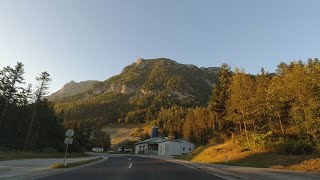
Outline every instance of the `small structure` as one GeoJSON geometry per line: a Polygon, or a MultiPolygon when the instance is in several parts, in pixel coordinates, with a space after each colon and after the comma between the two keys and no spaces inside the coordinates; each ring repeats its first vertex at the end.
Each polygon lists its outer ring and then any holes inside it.
{"type": "Polygon", "coordinates": [[[158,132],[158,127],[157,126],[153,126],[151,130],[151,138],[159,137],[158,136],[159,133],[158,132]]]}
{"type": "Polygon", "coordinates": [[[167,140],[164,139],[159,137],[156,137],[149,139],[139,142],[135,144],[135,154],[136,154],[153,155],[151,154],[157,155],[158,153],[158,145],[159,143],[167,141],[167,140]]]}
{"type": "Polygon", "coordinates": [[[123,148],[122,147],[118,147],[117,152],[122,152],[123,150],[123,148]]]}
{"type": "Polygon", "coordinates": [[[192,143],[184,139],[174,139],[176,140],[162,142],[158,144],[159,148],[157,149],[159,150],[158,154],[161,155],[180,155],[192,152],[195,148],[195,145],[192,143]]]}
{"type": "Polygon", "coordinates": [[[104,148],[100,148],[96,147],[91,149],[93,150],[91,151],[96,152],[103,152],[104,150],[104,148]]]}

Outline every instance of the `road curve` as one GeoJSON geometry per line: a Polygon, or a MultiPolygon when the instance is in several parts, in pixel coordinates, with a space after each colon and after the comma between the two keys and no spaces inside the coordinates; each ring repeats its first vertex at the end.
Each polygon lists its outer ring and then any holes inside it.
{"type": "Polygon", "coordinates": [[[113,180],[141,180],[145,179],[150,180],[193,180],[197,179],[206,180],[222,180],[219,177],[178,164],[161,160],[154,159],[142,157],[130,156],[116,156],[112,157],[109,157],[107,161],[105,161],[81,168],[79,168],[62,173],[40,178],[38,179],[47,180],[57,180],[55,179],[64,180],[62,179],[75,180],[89,179],[94,180],[104,179],[113,180]]]}

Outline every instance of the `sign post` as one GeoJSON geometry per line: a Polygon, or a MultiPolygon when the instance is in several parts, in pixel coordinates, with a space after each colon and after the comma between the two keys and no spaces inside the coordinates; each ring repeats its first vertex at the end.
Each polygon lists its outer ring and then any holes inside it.
{"type": "Polygon", "coordinates": [[[67,166],[67,155],[68,145],[73,143],[73,138],[72,138],[74,134],[74,133],[73,129],[68,129],[66,132],[66,137],[64,143],[66,144],[66,148],[64,160],[64,166],[67,166]]]}

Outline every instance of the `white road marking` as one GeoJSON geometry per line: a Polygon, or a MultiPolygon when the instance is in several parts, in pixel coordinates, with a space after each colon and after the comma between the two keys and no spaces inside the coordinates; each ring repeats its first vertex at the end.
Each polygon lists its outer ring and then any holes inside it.
{"type": "Polygon", "coordinates": [[[132,163],[131,162],[128,168],[131,168],[132,167],[132,163]]]}

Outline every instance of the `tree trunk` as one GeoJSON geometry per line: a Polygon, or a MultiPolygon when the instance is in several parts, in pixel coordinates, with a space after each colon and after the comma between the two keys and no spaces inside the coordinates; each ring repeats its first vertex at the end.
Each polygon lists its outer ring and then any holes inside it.
{"type": "Polygon", "coordinates": [[[29,141],[32,128],[36,113],[37,107],[37,102],[35,102],[36,104],[35,105],[35,109],[33,113],[33,115],[30,123],[28,132],[25,143],[24,147],[24,151],[25,151],[28,145],[29,141]]]}
{"type": "Polygon", "coordinates": [[[16,137],[18,137],[18,134],[20,130],[21,124],[21,119],[20,117],[18,127],[16,133],[16,137]]]}
{"type": "Polygon", "coordinates": [[[6,103],[6,104],[1,116],[0,123],[0,127],[2,127],[6,113],[8,107],[9,101],[8,99],[6,103]]]}
{"type": "Polygon", "coordinates": [[[284,131],[281,119],[279,112],[277,112],[277,114],[280,126],[282,134],[284,134],[284,131]]]}
{"type": "Polygon", "coordinates": [[[244,125],[246,137],[248,144],[249,142],[248,131],[247,130],[246,123],[244,121],[244,125]]]}

